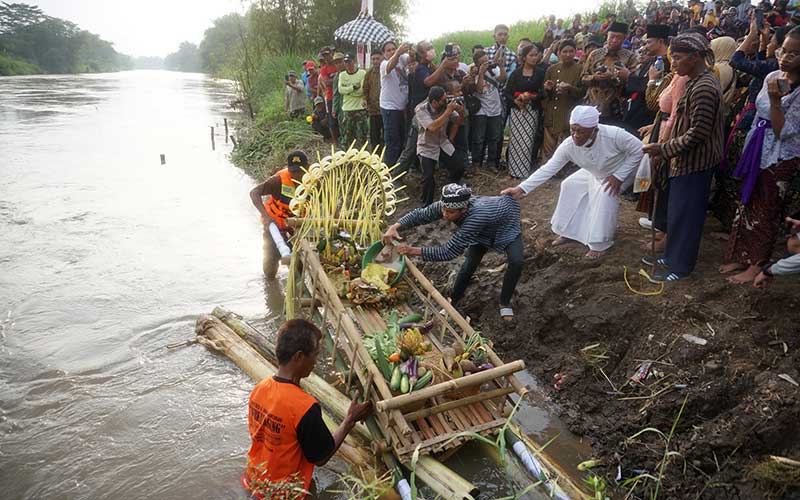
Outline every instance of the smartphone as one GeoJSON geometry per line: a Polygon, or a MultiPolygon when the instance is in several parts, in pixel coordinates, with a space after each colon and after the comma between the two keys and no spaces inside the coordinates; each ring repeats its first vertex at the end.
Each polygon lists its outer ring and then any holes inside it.
{"type": "Polygon", "coordinates": [[[764,12],[762,8],[756,8],[755,11],[756,26],[759,31],[763,29],[764,23],[764,12]]]}
{"type": "Polygon", "coordinates": [[[789,81],[783,78],[779,78],[776,80],[778,88],[781,94],[784,95],[788,94],[791,90],[790,86],[789,81]]]}

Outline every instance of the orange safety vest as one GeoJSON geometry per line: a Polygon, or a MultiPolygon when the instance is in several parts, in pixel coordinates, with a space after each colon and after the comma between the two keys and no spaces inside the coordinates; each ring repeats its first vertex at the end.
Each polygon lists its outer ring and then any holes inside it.
{"type": "Polygon", "coordinates": [[[317,400],[293,383],[275,381],[271,376],[259,383],[251,393],[249,403],[248,423],[251,440],[251,446],[248,455],[248,465],[245,474],[247,481],[246,487],[251,490],[261,481],[267,480],[276,482],[296,474],[298,480],[302,481],[304,490],[309,491],[313,473],[314,465],[306,459],[297,437],[296,430],[302,418],[317,400]]]}
{"type": "Polygon", "coordinates": [[[296,185],[287,167],[277,172],[280,177],[281,183],[281,191],[279,197],[271,196],[264,202],[264,206],[268,214],[275,222],[279,229],[283,231],[287,228],[286,219],[294,215],[289,208],[289,203],[294,197],[296,185]]]}

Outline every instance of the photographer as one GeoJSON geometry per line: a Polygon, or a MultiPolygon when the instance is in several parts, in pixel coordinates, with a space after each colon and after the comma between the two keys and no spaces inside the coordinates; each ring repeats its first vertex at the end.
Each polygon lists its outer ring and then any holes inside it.
{"type": "MultiPolygon", "coordinates": [[[[423,40],[416,45],[416,56],[417,64],[413,74],[409,74],[409,84],[410,90],[409,105],[411,110],[416,109],[417,105],[427,98],[429,88],[440,83],[445,77],[448,65],[452,66],[454,59],[457,63],[458,56],[453,54],[451,49],[449,58],[447,54],[447,46],[445,52],[445,60],[437,67],[434,63],[436,56],[436,51],[430,42],[423,40]]],[[[411,168],[411,164],[416,156],[416,145],[418,134],[418,124],[412,119],[404,149],[398,161],[402,171],[407,171],[411,168]]]]}
{"type": "Polygon", "coordinates": [[[455,149],[452,142],[464,120],[464,112],[463,105],[460,99],[455,97],[449,99],[442,87],[434,86],[429,91],[428,98],[415,108],[415,118],[419,125],[419,133],[417,141],[417,150],[420,160],[422,171],[422,187],[421,202],[424,207],[434,202],[435,188],[434,168],[437,160],[448,170],[450,183],[460,183],[465,167],[464,162],[458,160],[459,156],[454,156],[455,149]],[[448,132],[448,126],[452,121],[453,125],[448,132]]]}
{"type": "Polygon", "coordinates": [[[477,171],[483,160],[484,147],[488,148],[487,163],[496,171],[498,167],[497,160],[499,156],[497,149],[502,134],[503,124],[503,104],[500,92],[500,82],[506,80],[505,65],[490,62],[488,55],[482,50],[477,50],[473,56],[474,65],[471,73],[464,81],[464,90],[466,95],[474,95],[481,105],[474,114],[470,116],[470,124],[472,131],[472,142],[471,147],[472,153],[473,171],[477,171]]]}

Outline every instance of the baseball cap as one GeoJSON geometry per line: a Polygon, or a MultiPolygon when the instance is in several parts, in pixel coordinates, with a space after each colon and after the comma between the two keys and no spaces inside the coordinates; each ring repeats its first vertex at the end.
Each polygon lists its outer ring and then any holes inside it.
{"type": "Polygon", "coordinates": [[[353,55],[350,53],[346,53],[344,56],[344,60],[346,61],[350,61],[355,59],[353,55]]]}
{"type": "Polygon", "coordinates": [[[333,60],[344,59],[345,55],[343,53],[339,52],[334,52],[333,56],[333,60]]]}
{"type": "Polygon", "coordinates": [[[306,155],[303,151],[297,150],[289,153],[287,160],[287,166],[290,171],[297,171],[301,169],[301,167],[308,167],[308,160],[306,155]]]}
{"type": "Polygon", "coordinates": [[[305,65],[305,69],[307,70],[316,68],[316,63],[313,61],[307,61],[305,65]]]}
{"type": "Polygon", "coordinates": [[[288,72],[288,76],[297,76],[297,74],[295,70],[289,70],[288,72]]]}
{"type": "Polygon", "coordinates": [[[320,104],[324,103],[324,98],[320,96],[319,96],[314,99],[314,105],[320,104]]]}

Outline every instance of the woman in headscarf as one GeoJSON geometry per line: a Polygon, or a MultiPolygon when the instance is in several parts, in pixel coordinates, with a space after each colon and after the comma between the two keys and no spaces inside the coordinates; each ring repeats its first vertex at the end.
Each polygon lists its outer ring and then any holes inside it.
{"type": "Polygon", "coordinates": [[[741,271],[727,280],[732,283],[739,284],[752,281],[758,274],[765,263],[770,259],[781,224],[788,184],[800,169],[800,121],[796,118],[800,112],[800,27],[796,27],[787,34],[780,50],[775,52],[780,68],[766,76],[763,87],[756,100],[756,116],[746,140],[745,148],[733,175],[741,180],[741,203],[738,208],[724,257],[725,263],[720,269],[721,273],[741,271]]]}
{"type": "Polygon", "coordinates": [[[737,43],[733,38],[726,36],[713,39],[710,44],[715,60],[715,71],[718,75],[723,96],[723,100],[726,110],[729,109],[736,95],[736,74],[734,70],[730,65],[731,58],[737,49],[737,43]]]}

